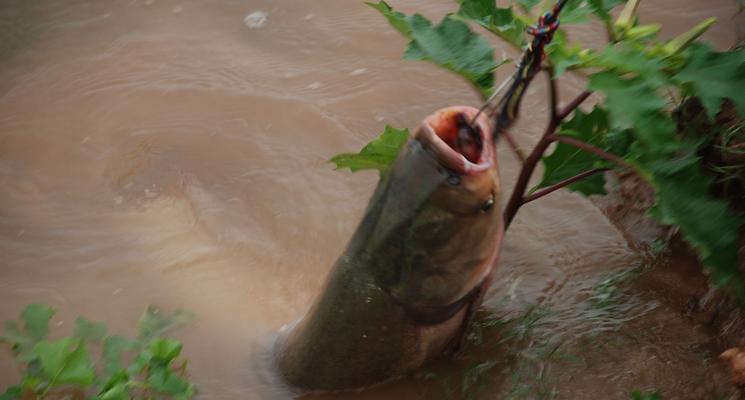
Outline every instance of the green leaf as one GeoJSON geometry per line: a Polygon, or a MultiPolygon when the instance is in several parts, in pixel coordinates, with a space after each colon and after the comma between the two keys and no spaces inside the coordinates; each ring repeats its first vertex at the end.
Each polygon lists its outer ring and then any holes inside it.
{"type": "Polygon", "coordinates": [[[167,332],[187,324],[194,318],[191,314],[182,310],[178,310],[169,315],[163,313],[157,306],[149,305],[139,321],[138,326],[138,339],[143,347],[154,340],[162,337],[167,332]]]}
{"type": "Polygon", "coordinates": [[[662,398],[659,392],[652,392],[647,394],[643,394],[640,391],[636,390],[631,395],[631,399],[634,400],[662,400],[662,398]]]}
{"type": "Polygon", "coordinates": [[[554,69],[554,77],[558,77],[568,70],[575,69],[584,64],[583,53],[585,52],[579,44],[569,45],[565,32],[560,30],[555,33],[553,41],[546,46],[546,52],[554,69]]]}
{"type": "Polygon", "coordinates": [[[494,60],[494,51],[490,44],[482,37],[471,31],[467,24],[448,16],[443,19],[439,25],[433,26],[430,21],[418,14],[409,18],[409,26],[411,30],[412,39],[404,55],[404,59],[411,60],[426,60],[459,74],[477,87],[483,94],[487,94],[492,88],[494,84],[494,71],[499,65],[494,60]]]}
{"type": "Polygon", "coordinates": [[[629,79],[620,77],[616,72],[606,71],[592,75],[589,84],[589,89],[602,91],[607,94],[605,105],[610,115],[610,126],[618,130],[634,129],[640,142],[653,152],[658,153],[669,153],[680,149],[680,143],[675,134],[675,126],[670,117],[666,113],[666,102],[658,96],[656,88],[647,81],[639,77],[629,79]]]}
{"type": "Polygon", "coordinates": [[[75,322],[75,329],[73,337],[92,343],[100,343],[106,335],[106,328],[104,324],[90,321],[83,317],[78,317],[75,322]]]}
{"type": "MultiPolygon", "coordinates": [[[[499,37],[518,47],[522,47],[525,43],[525,31],[527,27],[527,23],[520,17],[514,13],[512,8],[500,8],[496,6],[495,0],[460,0],[461,5],[457,15],[465,18],[474,21],[499,37]]],[[[529,1],[526,5],[531,5],[529,1]]]]}
{"type": "Polygon", "coordinates": [[[178,357],[182,348],[182,344],[176,340],[168,339],[159,339],[150,344],[150,350],[152,357],[160,362],[169,363],[178,357]]]}
{"type": "Polygon", "coordinates": [[[655,188],[657,202],[651,214],[664,224],[677,225],[685,238],[697,251],[704,264],[710,272],[712,279],[717,286],[728,287],[741,299],[745,299],[738,265],[739,231],[743,224],[743,219],[730,211],[727,201],[715,198],[710,193],[712,178],[703,174],[699,163],[680,163],[670,168],[660,168],[659,165],[670,161],[659,160],[651,164],[652,175],[652,184],[655,188]]]}
{"type": "Polygon", "coordinates": [[[622,4],[626,3],[626,0],[587,0],[589,6],[593,13],[598,16],[601,20],[606,21],[610,21],[611,17],[610,12],[616,7],[622,4]]]}
{"type": "Polygon", "coordinates": [[[31,304],[26,307],[21,316],[22,319],[25,323],[25,331],[30,337],[37,341],[46,339],[48,336],[49,330],[48,326],[51,319],[55,314],[55,310],[49,306],[37,304],[31,304]]]}
{"type": "Polygon", "coordinates": [[[400,32],[405,38],[411,39],[411,32],[407,20],[407,16],[400,12],[394,11],[385,1],[381,1],[378,3],[365,3],[380,12],[396,30],[400,32]]]}
{"type": "Polygon", "coordinates": [[[348,168],[353,172],[372,169],[380,171],[381,174],[390,167],[401,149],[408,139],[409,135],[408,129],[399,130],[387,125],[382,135],[369,143],[357,154],[349,153],[337,155],[332,158],[330,162],[335,163],[337,169],[348,168]]]}
{"type": "Polygon", "coordinates": [[[184,379],[172,372],[171,369],[166,366],[154,366],[148,370],[148,382],[155,390],[169,395],[178,400],[184,400],[192,398],[196,393],[196,387],[184,379]]]}
{"type": "Polygon", "coordinates": [[[112,376],[119,371],[123,369],[122,360],[122,356],[125,351],[135,350],[137,347],[137,343],[119,336],[109,336],[104,340],[103,345],[102,359],[106,376],[112,376]]]}
{"type": "Polygon", "coordinates": [[[466,23],[450,16],[446,16],[439,24],[435,26],[423,16],[418,14],[407,16],[402,13],[394,11],[387,3],[382,1],[376,4],[369,4],[383,15],[395,29],[411,40],[404,55],[405,60],[426,60],[456,73],[465,78],[477,87],[484,96],[488,96],[494,84],[494,71],[499,65],[494,60],[494,51],[490,44],[479,35],[471,31],[466,23]]]}
{"type": "MultiPolygon", "coordinates": [[[[543,179],[535,189],[550,186],[589,170],[607,165],[604,160],[588,152],[563,143],[558,143],[554,151],[550,155],[543,157],[544,171],[543,179]]],[[[560,135],[573,137],[588,143],[602,148],[608,128],[607,114],[601,109],[595,108],[589,115],[580,110],[576,110],[573,119],[563,124],[560,130],[560,135]]],[[[595,194],[605,194],[605,177],[601,174],[596,174],[566,187],[570,190],[579,192],[587,196],[595,194]]]]}
{"type": "Polygon", "coordinates": [[[48,325],[55,312],[52,308],[44,305],[32,304],[27,306],[21,314],[21,318],[24,322],[23,330],[16,321],[7,321],[5,325],[5,329],[0,337],[0,341],[5,342],[10,344],[18,361],[22,363],[31,363],[35,357],[33,350],[35,344],[42,340],[47,338],[49,330],[48,325]]]}
{"type": "Polygon", "coordinates": [[[112,375],[105,383],[100,393],[96,398],[98,400],[129,400],[129,389],[128,385],[130,381],[129,376],[126,371],[122,370],[112,375]]]}
{"type": "Polygon", "coordinates": [[[543,0],[518,0],[516,1],[525,11],[529,12],[539,3],[543,0]]]}
{"type": "Polygon", "coordinates": [[[4,393],[0,395],[0,400],[16,400],[21,398],[22,394],[22,388],[19,386],[10,386],[12,387],[8,387],[4,393]]]}
{"type": "Polygon", "coordinates": [[[712,50],[709,46],[702,44],[694,44],[686,53],[688,60],[684,68],[673,78],[686,88],[686,94],[699,97],[712,119],[719,111],[725,98],[732,99],[741,117],[745,117],[745,50],[718,53],[712,50]]]}
{"type": "Polygon", "coordinates": [[[88,353],[83,342],[77,339],[65,339],[57,341],[43,341],[38,343],[34,349],[40,360],[45,374],[50,380],[50,386],[69,385],[74,385],[85,387],[92,385],[95,378],[95,373],[92,367],[88,353]]]}
{"type": "Polygon", "coordinates": [[[589,22],[589,16],[593,14],[593,8],[591,8],[587,0],[569,0],[560,15],[560,22],[565,25],[570,24],[579,24],[589,22]]]}

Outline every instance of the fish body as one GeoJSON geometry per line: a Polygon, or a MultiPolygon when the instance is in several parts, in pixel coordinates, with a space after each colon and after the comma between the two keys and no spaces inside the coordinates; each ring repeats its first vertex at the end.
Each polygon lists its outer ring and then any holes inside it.
{"type": "Polygon", "coordinates": [[[280,373],[289,384],[300,389],[330,391],[363,388],[408,374],[459,345],[493,273],[502,243],[503,225],[500,203],[501,190],[494,144],[490,137],[492,130],[488,119],[481,116],[470,126],[478,110],[468,107],[450,107],[427,117],[406,144],[388,172],[383,175],[371,199],[362,221],[344,252],[333,267],[323,290],[310,309],[277,343],[277,365],[280,373]]]}

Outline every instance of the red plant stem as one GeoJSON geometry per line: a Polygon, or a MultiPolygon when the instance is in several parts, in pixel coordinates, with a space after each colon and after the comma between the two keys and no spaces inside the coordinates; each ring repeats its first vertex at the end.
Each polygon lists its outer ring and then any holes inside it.
{"type": "Polygon", "coordinates": [[[608,168],[597,168],[587,171],[566,179],[551,186],[547,187],[532,194],[524,198],[521,205],[524,205],[528,203],[543,197],[569,185],[596,174],[602,172],[609,170],[608,168]]]}
{"type": "MultiPolygon", "coordinates": [[[[506,230],[513,220],[517,212],[523,203],[526,189],[529,183],[535,168],[545,152],[552,142],[552,136],[558,127],[561,121],[568,116],[592,94],[586,90],[571,102],[560,112],[555,116],[552,117],[544,133],[524,163],[510,198],[505,208],[503,216],[506,230]]],[[[555,101],[555,96],[557,92],[554,80],[551,80],[551,102],[555,101]]]]}
{"type": "Polygon", "coordinates": [[[629,170],[634,170],[634,167],[621,158],[583,141],[568,136],[558,135],[550,135],[546,138],[551,141],[556,141],[570,145],[596,155],[629,170]]]}
{"type": "Polygon", "coordinates": [[[522,163],[524,163],[527,157],[514,138],[508,131],[503,131],[502,136],[506,139],[508,144],[511,148],[518,159],[522,163]]]}
{"type": "Polygon", "coordinates": [[[553,68],[549,66],[543,69],[547,74],[549,81],[550,100],[550,104],[551,120],[557,120],[558,114],[558,88],[556,82],[553,78],[553,68]]]}

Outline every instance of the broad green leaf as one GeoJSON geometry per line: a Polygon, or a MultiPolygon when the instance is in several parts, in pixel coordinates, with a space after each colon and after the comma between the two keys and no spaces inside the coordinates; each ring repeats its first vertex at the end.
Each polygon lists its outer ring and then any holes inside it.
{"type": "Polygon", "coordinates": [[[55,310],[49,306],[37,304],[30,304],[22,313],[21,317],[25,323],[25,327],[26,333],[35,340],[45,340],[48,336],[49,330],[48,326],[51,319],[55,315],[55,310]]]}
{"type": "Polygon", "coordinates": [[[336,164],[336,169],[348,168],[353,172],[372,169],[380,171],[381,174],[390,167],[401,149],[408,139],[409,135],[408,129],[399,130],[387,125],[382,135],[368,144],[358,153],[350,153],[337,155],[329,161],[336,164]]]}
{"type": "MultiPolygon", "coordinates": [[[[536,188],[547,187],[582,173],[607,164],[604,160],[588,152],[566,144],[558,143],[554,151],[550,155],[543,157],[544,171],[543,179],[536,188]]],[[[563,124],[560,130],[560,135],[573,137],[598,147],[603,148],[608,128],[607,113],[596,107],[591,113],[587,114],[578,109],[575,113],[573,119],[563,124]]],[[[587,196],[595,194],[605,194],[605,177],[601,174],[596,174],[566,187],[572,191],[577,191],[587,196]]]]}
{"type": "Polygon", "coordinates": [[[639,77],[643,78],[646,85],[652,88],[667,85],[669,81],[662,71],[666,66],[661,59],[650,57],[638,49],[622,46],[608,46],[594,58],[590,65],[608,70],[613,70],[620,75],[624,74],[630,74],[635,77],[639,77]]]}
{"type": "MultiPolygon", "coordinates": [[[[710,272],[713,280],[717,285],[730,288],[741,299],[745,299],[738,266],[739,230],[743,224],[743,219],[735,215],[729,209],[727,201],[710,196],[712,179],[703,174],[698,163],[685,167],[681,165],[667,169],[652,165],[653,169],[660,172],[653,173],[652,183],[656,190],[657,202],[651,213],[663,223],[678,226],[686,240],[696,249],[704,264],[710,272]]],[[[655,164],[666,162],[658,160],[655,164]]]]}
{"type": "Polygon", "coordinates": [[[555,33],[553,41],[546,46],[546,52],[551,63],[554,69],[554,77],[558,77],[568,70],[574,69],[584,64],[584,54],[589,52],[582,49],[581,45],[577,44],[569,45],[566,34],[560,30],[555,33]]]}
{"type": "Polygon", "coordinates": [[[187,324],[193,319],[191,314],[182,310],[178,310],[170,315],[163,313],[157,306],[149,305],[139,321],[138,326],[138,339],[143,346],[149,344],[152,340],[160,338],[167,332],[187,324]]]}
{"type": "Polygon", "coordinates": [[[675,135],[675,126],[670,117],[666,113],[667,102],[658,96],[656,88],[647,81],[638,77],[629,79],[620,77],[616,72],[606,71],[592,75],[588,88],[606,93],[605,107],[610,115],[610,126],[618,130],[634,129],[641,143],[654,153],[670,153],[680,148],[679,140],[675,135]]]}
{"type": "Polygon", "coordinates": [[[168,339],[159,339],[151,343],[150,350],[152,357],[160,362],[169,363],[178,357],[182,348],[182,344],[176,340],[168,339]]]}
{"type": "Polygon", "coordinates": [[[712,118],[719,112],[724,99],[732,99],[741,117],[745,117],[745,50],[718,53],[712,50],[709,46],[702,44],[694,44],[686,53],[688,60],[685,67],[673,78],[685,87],[688,95],[695,96],[699,98],[712,118]]]}
{"type": "Polygon", "coordinates": [[[395,29],[411,40],[404,55],[405,60],[426,60],[458,74],[466,79],[476,86],[484,96],[488,96],[494,84],[494,71],[499,65],[494,60],[494,51],[490,44],[479,35],[471,31],[466,23],[450,16],[446,16],[438,25],[434,25],[422,15],[406,16],[400,12],[396,12],[385,2],[370,5],[381,13],[395,29]]]}
{"type": "Polygon", "coordinates": [[[19,386],[10,386],[12,387],[8,387],[4,393],[0,394],[0,400],[16,400],[20,399],[23,393],[22,388],[19,386]]]}
{"type": "Polygon", "coordinates": [[[196,387],[192,384],[177,375],[167,366],[157,365],[159,366],[152,366],[148,372],[148,382],[156,391],[167,394],[178,400],[186,400],[192,398],[196,393],[196,387]]]}
{"type": "Polygon", "coordinates": [[[110,336],[104,339],[102,357],[104,372],[107,376],[112,376],[119,371],[123,369],[122,358],[123,352],[137,349],[137,343],[120,336],[110,336]]]}
{"type": "Polygon", "coordinates": [[[654,392],[646,394],[644,394],[640,391],[636,390],[631,395],[631,399],[634,400],[662,400],[662,398],[659,392],[654,392]]]}
{"type": "Polygon", "coordinates": [[[471,31],[467,24],[463,22],[450,17],[445,17],[439,25],[434,26],[425,18],[418,14],[409,18],[409,26],[411,30],[412,39],[404,55],[404,59],[411,60],[426,60],[459,74],[475,85],[483,94],[487,94],[492,88],[494,84],[494,71],[499,65],[494,60],[494,51],[491,45],[482,37],[471,31]]]}
{"type": "Polygon", "coordinates": [[[127,400],[130,398],[128,384],[130,380],[129,376],[126,371],[118,371],[114,374],[105,382],[101,391],[95,399],[98,400],[127,400]]]}
{"type": "Polygon", "coordinates": [[[486,29],[512,44],[518,47],[522,47],[525,43],[525,32],[527,25],[523,19],[513,12],[513,8],[500,8],[496,6],[495,0],[460,0],[461,5],[459,10],[458,15],[464,18],[474,21],[486,29]]]}
{"type": "Polygon", "coordinates": [[[106,335],[106,328],[104,324],[90,321],[83,317],[78,317],[75,322],[75,329],[73,337],[92,343],[100,343],[106,335]]]}
{"type": "Polygon", "coordinates": [[[400,12],[394,11],[384,0],[377,3],[365,3],[380,12],[397,31],[407,38],[411,40],[411,34],[406,15],[400,12]]]}
{"type": "Polygon", "coordinates": [[[55,312],[52,308],[44,305],[32,304],[25,308],[21,315],[24,325],[22,329],[16,321],[7,321],[5,325],[5,330],[0,336],[0,341],[10,344],[18,361],[22,363],[31,363],[35,357],[33,350],[35,344],[42,340],[47,338],[49,330],[48,325],[55,312]]]}
{"type": "Polygon", "coordinates": [[[589,6],[593,13],[598,16],[602,20],[608,22],[611,18],[610,12],[616,7],[622,4],[626,3],[626,0],[587,0],[589,6]]]}
{"type": "Polygon", "coordinates": [[[52,386],[67,385],[75,385],[83,387],[91,386],[95,378],[95,373],[92,367],[88,353],[83,342],[77,339],[64,339],[57,341],[43,341],[38,343],[34,349],[40,360],[44,371],[52,386]]]}

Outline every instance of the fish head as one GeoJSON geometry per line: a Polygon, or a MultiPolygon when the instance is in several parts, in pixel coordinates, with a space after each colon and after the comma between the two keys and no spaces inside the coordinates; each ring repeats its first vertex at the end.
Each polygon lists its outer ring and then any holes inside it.
{"type": "Polygon", "coordinates": [[[501,204],[501,189],[495,144],[491,137],[491,124],[487,117],[482,115],[477,118],[478,110],[471,107],[450,107],[438,111],[426,118],[411,137],[389,171],[383,178],[372,200],[362,224],[371,235],[367,236],[366,252],[379,279],[379,284],[400,302],[412,307],[436,307],[450,304],[464,297],[483,281],[493,268],[501,246],[503,227],[501,204]]]}

